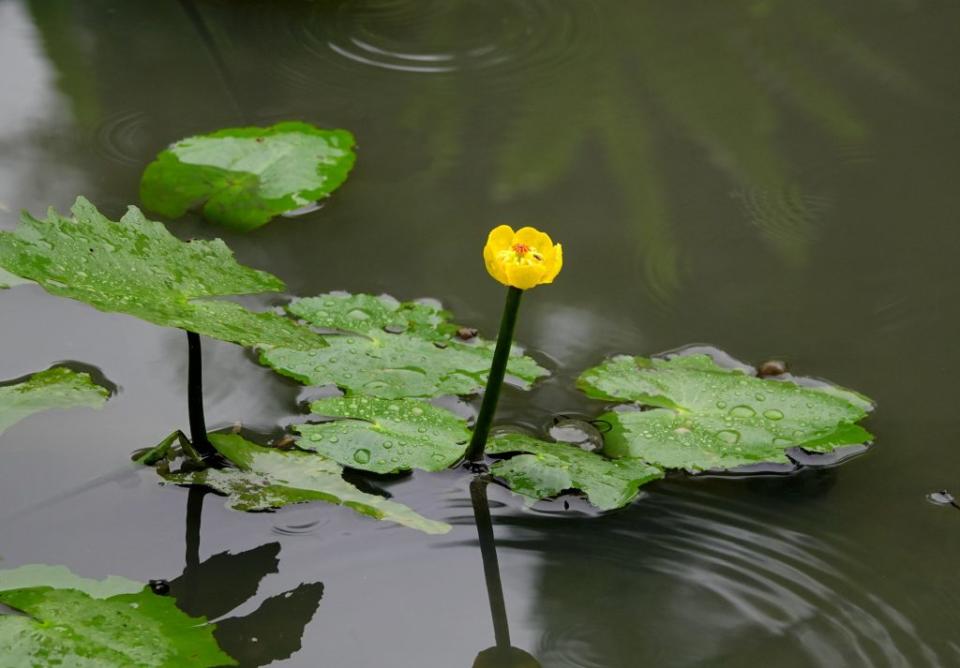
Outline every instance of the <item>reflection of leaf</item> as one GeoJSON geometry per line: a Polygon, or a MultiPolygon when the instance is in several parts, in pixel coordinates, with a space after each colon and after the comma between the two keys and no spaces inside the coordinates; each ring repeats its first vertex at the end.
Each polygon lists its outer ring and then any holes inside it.
{"type": "Polygon", "coordinates": [[[267,665],[274,661],[286,659],[301,649],[304,629],[314,615],[324,591],[323,583],[304,583],[292,590],[265,600],[254,612],[242,617],[233,617],[219,622],[215,634],[217,641],[237,660],[242,668],[267,665]]]}
{"type": "MultiPolygon", "coordinates": [[[[350,392],[385,398],[426,397],[473,394],[484,386],[492,358],[494,343],[478,339],[470,345],[455,337],[456,326],[446,320],[448,313],[417,303],[400,303],[388,297],[335,294],[294,301],[289,308],[290,312],[313,326],[339,329],[347,334],[326,337],[329,347],[321,350],[290,350],[281,348],[265,351],[260,360],[279,372],[311,385],[336,384],[350,392]]],[[[529,357],[513,354],[508,365],[508,372],[525,387],[548,372],[529,357]]]]}
{"type": "Polygon", "coordinates": [[[0,615],[0,656],[5,666],[112,666],[133,668],[237,665],[234,661],[218,647],[213,635],[214,626],[206,624],[204,618],[190,617],[177,608],[173,599],[157,595],[142,587],[135,593],[112,594],[117,581],[111,580],[103,586],[91,586],[91,581],[79,578],[74,582],[59,569],[54,575],[55,588],[49,585],[0,590],[0,603],[24,615],[0,615]]]}
{"type": "Polygon", "coordinates": [[[161,474],[166,479],[177,484],[193,484],[204,485],[228,496],[228,505],[236,510],[247,511],[263,511],[298,503],[320,501],[347,506],[360,513],[378,519],[391,521],[432,534],[446,533],[450,529],[449,525],[422,517],[407,507],[379,496],[364,493],[343,479],[341,467],[335,462],[317,454],[295,450],[285,451],[259,446],[234,434],[209,434],[210,441],[219,452],[237,468],[203,470],[198,472],[161,474]]]}
{"type": "Polygon", "coordinates": [[[243,230],[259,227],[275,216],[304,206],[326,197],[344,182],[355,160],[353,135],[343,130],[322,130],[306,123],[286,122],[266,128],[251,127],[220,130],[211,134],[182,139],[161,153],[145,170],[141,184],[141,198],[146,208],[169,217],[180,217],[191,207],[203,203],[203,215],[212,221],[243,230]]]}
{"type": "Polygon", "coordinates": [[[162,326],[176,327],[244,345],[269,347],[277,344],[290,348],[321,348],[323,339],[275,313],[254,313],[235,303],[203,298],[283,290],[284,283],[270,274],[240,265],[222,240],[181,242],[160,223],[148,220],[133,206],[118,223],[107,219],[87,200],[80,197],[72,209],[75,218],[62,217],[52,210],[44,222],[25,214],[15,232],[0,232],[0,266],[20,276],[37,282],[50,293],[88,303],[101,311],[127,313],[162,326]]]}
{"type": "MultiPolygon", "coordinates": [[[[294,589],[266,599],[253,613],[219,620],[214,635],[221,647],[237,660],[241,667],[263,666],[288,658],[300,649],[304,629],[316,612],[323,594],[323,584],[318,583],[303,583],[294,589]]],[[[214,555],[194,566],[188,566],[182,575],[169,583],[171,596],[175,598],[180,609],[192,616],[204,616],[212,619],[222,617],[254,596],[262,580],[269,574],[277,573],[280,544],[273,542],[235,554],[227,552],[214,555]]]]}
{"type": "Polygon", "coordinates": [[[297,444],[302,448],[315,451],[344,465],[378,473],[392,473],[416,468],[428,471],[438,471],[449,467],[463,456],[470,434],[464,419],[449,411],[415,399],[388,400],[359,396],[319,400],[311,405],[311,413],[340,419],[324,423],[298,425],[294,428],[302,435],[297,444]]]}
{"type": "Polygon", "coordinates": [[[593,505],[603,510],[609,510],[626,505],[636,497],[640,486],[663,477],[662,469],[631,459],[613,460],[568,444],[544,441],[522,434],[512,433],[495,436],[487,445],[488,454],[525,453],[495,463],[491,468],[492,474],[505,480],[513,491],[537,500],[555,496],[566,489],[581,489],[593,505]]]}
{"type": "Polygon", "coordinates": [[[45,371],[36,373],[24,381],[13,385],[0,386],[0,433],[27,416],[46,410],[79,407],[100,408],[109,398],[109,391],[105,388],[95,384],[87,373],[77,372],[65,367],[54,367],[45,371]]]}
{"type": "Polygon", "coordinates": [[[699,354],[665,359],[619,356],[583,373],[577,383],[590,397],[635,402],[657,408],[653,410],[608,413],[600,417],[613,426],[605,438],[605,453],[618,457],[636,457],[662,467],[694,470],[721,469],[763,462],[787,462],[785,449],[796,446],[825,453],[839,446],[865,443],[873,437],[856,424],[873,407],[868,399],[854,392],[833,386],[806,387],[789,381],[762,379],[746,375],[742,370],[721,367],[708,355],[699,354]]]}

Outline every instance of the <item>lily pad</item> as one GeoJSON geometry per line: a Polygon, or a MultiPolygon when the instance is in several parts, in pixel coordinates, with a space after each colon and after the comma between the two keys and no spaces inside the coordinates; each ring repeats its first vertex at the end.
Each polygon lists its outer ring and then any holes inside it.
{"type": "Polygon", "coordinates": [[[493,475],[504,480],[513,491],[533,499],[542,499],[552,497],[567,489],[579,489],[585,493],[590,503],[602,510],[610,510],[627,505],[637,496],[639,488],[646,483],[662,478],[664,474],[660,468],[632,459],[611,460],[599,454],[566,444],[545,441],[520,433],[496,435],[487,443],[487,454],[527,453],[494,463],[490,470],[493,475]]]}
{"type": "Polygon", "coordinates": [[[47,410],[80,407],[101,408],[110,396],[108,389],[96,384],[87,373],[77,372],[65,367],[55,367],[34,374],[24,381],[12,385],[0,386],[0,433],[19,421],[35,413],[47,410]]]}
{"type": "Polygon", "coordinates": [[[210,434],[209,439],[218,452],[232,464],[235,468],[211,469],[181,473],[161,473],[165,479],[173,483],[205,485],[229,497],[227,503],[233,509],[244,511],[265,511],[293,504],[319,501],[346,506],[360,513],[377,519],[390,521],[431,534],[441,534],[451,530],[448,524],[428,519],[401,504],[376,495],[364,493],[343,479],[341,465],[318,454],[296,450],[283,450],[259,446],[237,435],[229,434],[210,434]]]}
{"type": "MultiPolygon", "coordinates": [[[[335,330],[341,334],[325,336],[328,348],[309,351],[279,348],[264,351],[260,360],[282,374],[309,385],[335,384],[350,393],[394,399],[401,398],[475,394],[483,388],[492,362],[494,343],[473,336],[468,344],[456,335],[460,328],[449,321],[449,314],[439,308],[414,302],[399,302],[391,297],[334,293],[313,298],[295,300],[288,307],[289,313],[316,327],[335,330]]],[[[508,371],[516,385],[525,388],[548,372],[529,357],[514,353],[508,364],[508,371]]]]}
{"type": "Polygon", "coordinates": [[[324,346],[322,338],[287,318],[271,312],[253,312],[234,302],[208,299],[212,297],[269,292],[285,289],[282,281],[273,275],[240,265],[222,240],[181,242],[160,223],[147,220],[137,208],[132,206],[118,223],[107,219],[88,201],[80,196],[72,209],[73,219],[61,216],[51,208],[45,221],[23,214],[20,225],[14,232],[0,232],[0,267],[38,283],[49,293],[82,301],[102,311],[125,313],[162,326],[175,327],[247,346],[269,347],[281,345],[288,349],[312,349],[324,346]]]}
{"type": "Polygon", "coordinates": [[[141,585],[133,592],[133,582],[111,577],[102,583],[72,576],[67,569],[35,566],[0,573],[0,603],[22,614],[0,615],[0,666],[68,666],[85,667],[108,666],[136,668],[176,668],[182,666],[210,667],[237,664],[217,644],[213,634],[216,627],[201,617],[192,617],[177,609],[174,599],[157,595],[141,585]],[[50,576],[50,581],[43,582],[44,573],[50,576]]]}
{"type": "Polygon", "coordinates": [[[868,443],[873,436],[857,424],[873,408],[870,400],[856,392],[828,384],[802,385],[792,380],[761,379],[747,374],[740,368],[723,367],[708,355],[698,354],[667,359],[619,356],[583,373],[577,383],[589,396],[602,399],[636,402],[653,410],[608,412],[600,417],[613,427],[605,436],[605,453],[610,456],[639,458],[657,466],[695,471],[727,469],[750,464],[789,462],[786,450],[795,446],[818,452],[829,452],[841,446],[868,443]]]}
{"type": "Polygon", "coordinates": [[[297,444],[302,448],[315,451],[344,465],[383,474],[416,469],[435,471],[446,469],[462,458],[471,435],[464,419],[449,411],[415,399],[388,400],[361,396],[328,398],[311,404],[311,413],[336,419],[325,423],[296,425],[294,429],[302,435],[297,444]]]}
{"type": "Polygon", "coordinates": [[[343,130],[326,130],[301,122],[284,122],[266,128],[252,127],[225,129],[180,140],[161,153],[146,169],[142,177],[140,189],[141,200],[147,209],[168,217],[180,217],[189,209],[202,205],[202,213],[208,220],[240,230],[248,230],[260,227],[278,215],[304,207],[328,196],[344,182],[355,161],[353,134],[343,130]]]}

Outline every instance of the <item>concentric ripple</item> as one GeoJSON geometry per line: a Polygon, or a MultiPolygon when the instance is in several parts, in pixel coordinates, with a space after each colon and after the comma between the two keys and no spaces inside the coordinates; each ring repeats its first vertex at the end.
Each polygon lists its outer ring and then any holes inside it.
{"type": "Polygon", "coordinates": [[[778,512],[776,495],[768,497],[760,509],[755,499],[745,503],[667,483],[643,502],[603,520],[549,521],[549,528],[526,517],[498,518],[500,524],[513,523],[512,540],[500,541],[501,559],[508,564],[510,548],[537,551],[542,557],[539,581],[534,587],[535,626],[540,628],[539,646],[531,648],[544,666],[587,668],[644,665],[671,666],[819,666],[900,667],[949,665],[950,650],[941,631],[915,628],[916,611],[895,608],[888,600],[907,601],[902,592],[884,595],[898,585],[879,580],[863,563],[865,555],[859,547],[825,532],[807,532],[802,522],[781,516],[795,506],[786,503],[778,512]]]}
{"type": "Polygon", "coordinates": [[[141,165],[150,157],[149,152],[150,140],[147,128],[151,122],[149,116],[141,111],[126,111],[110,116],[96,127],[94,139],[94,151],[108,160],[128,165],[141,165]]]}

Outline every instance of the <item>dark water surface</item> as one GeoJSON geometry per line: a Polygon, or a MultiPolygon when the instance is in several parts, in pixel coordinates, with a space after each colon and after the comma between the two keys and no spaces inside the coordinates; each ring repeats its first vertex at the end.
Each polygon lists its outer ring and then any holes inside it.
{"type": "MultiPolygon", "coordinates": [[[[155,2],[0,0],[0,229],[13,229],[18,209],[66,208],[82,193],[113,217],[135,202],[141,168],[171,140],[220,127],[295,119],[352,130],[359,140],[359,163],[349,182],[320,210],[240,237],[192,218],[170,224],[180,236],[223,236],[243,262],[281,275],[297,296],[339,289],[434,297],[492,337],[504,295],[479,261],[485,233],[497,223],[536,224],[563,242],[567,264],[555,285],[535,290],[525,299],[517,337],[556,373],[530,393],[506,390],[499,419],[544,431],[557,414],[597,411],[571,384],[579,371],[612,353],[653,353],[691,342],[709,342],[751,362],[781,356],[799,373],[826,377],[874,396],[880,406],[868,425],[879,437],[873,450],[840,468],[748,480],[704,478],[658,482],[631,508],[595,519],[577,499],[529,508],[502,488],[490,489],[512,640],[547,667],[722,666],[960,666],[960,512],[925,500],[933,489],[960,489],[960,428],[956,417],[960,140],[960,4],[943,0],[754,1],[420,0],[155,2]]],[[[52,297],[29,285],[0,293],[0,378],[13,378],[67,359],[97,366],[121,391],[102,411],[76,410],[34,415],[0,436],[0,554],[4,566],[61,562],[82,575],[172,579],[193,610],[221,619],[225,641],[250,666],[293,654],[283,665],[341,667],[467,667],[493,637],[466,476],[456,472],[380,483],[401,501],[456,527],[437,539],[320,504],[252,516],[229,511],[213,496],[194,495],[190,517],[187,490],[158,487],[154,473],[127,466],[128,454],[186,423],[184,334],[52,297]],[[185,564],[187,525],[195,551],[185,564]]],[[[238,346],[206,342],[207,422],[273,433],[296,411],[299,388],[258,365],[238,346]]]]}

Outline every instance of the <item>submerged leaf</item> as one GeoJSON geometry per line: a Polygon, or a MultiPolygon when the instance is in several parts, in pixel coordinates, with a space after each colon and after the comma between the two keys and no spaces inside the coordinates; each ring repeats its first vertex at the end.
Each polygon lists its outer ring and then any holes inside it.
{"type": "Polygon", "coordinates": [[[360,513],[378,519],[391,521],[432,534],[446,533],[450,529],[449,525],[423,517],[405,506],[376,495],[364,493],[342,478],[342,468],[337,463],[318,454],[296,450],[287,451],[259,446],[237,435],[229,434],[209,434],[210,441],[220,454],[237,468],[211,469],[188,473],[162,474],[165,479],[176,484],[194,484],[205,485],[228,496],[228,506],[240,511],[258,511],[274,509],[293,504],[318,501],[347,506],[360,513]]]}
{"type": "Polygon", "coordinates": [[[471,435],[464,419],[449,411],[415,399],[388,400],[361,396],[324,399],[311,404],[311,413],[338,419],[326,423],[297,425],[293,428],[301,434],[298,444],[301,448],[315,451],[344,465],[378,473],[393,473],[414,468],[429,471],[444,470],[461,459],[471,435]]]}
{"type": "Polygon", "coordinates": [[[494,463],[490,470],[492,474],[506,481],[513,491],[537,500],[554,496],[567,489],[581,489],[593,505],[603,510],[611,510],[628,504],[635,498],[640,486],[663,477],[663,470],[640,461],[628,459],[614,460],[567,444],[543,441],[520,433],[496,435],[487,444],[486,452],[490,454],[525,453],[494,463]]]}
{"type": "Polygon", "coordinates": [[[23,614],[0,615],[0,666],[69,666],[84,667],[109,666],[136,668],[178,668],[182,666],[210,667],[237,664],[234,660],[220,649],[212,635],[216,627],[201,617],[190,617],[177,608],[174,599],[153,594],[149,589],[121,578],[109,578],[102,583],[74,576],[64,568],[35,566],[0,573],[0,603],[23,614]]]}
{"type": "Polygon", "coordinates": [[[354,137],[346,130],[324,130],[303,122],[284,122],[266,128],[252,127],[225,129],[180,140],[161,153],[144,171],[140,188],[141,200],[147,209],[172,218],[180,217],[189,209],[202,204],[203,215],[211,221],[242,230],[255,229],[280,214],[304,207],[326,197],[344,182],[355,161],[354,137]]]}
{"type": "Polygon", "coordinates": [[[787,380],[763,379],[746,375],[742,370],[722,367],[707,355],[699,354],[665,359],[619,356],[583,373],[577,384],[590,396],[608,400],[632,401],[656,408],[652,410],[607,413],[600,418],[613,426],[605,436],[605,452],[610,456],[639,458],[658,466],[691,470],[726,469],[749,464],[789,462],[785,450],[797,446],[813,451],[828,452],[840,446],[866,443],[873,436],[857,424],[873,406],[867,398],[853,391],[829,385],[806,386],[787,380]]]}
{"type": "MultiPolygon", "coordinates": [[[[474,394],[482,390],[491,365],[494,343],[477,339],[468,345],[457,337],[458,326],[448,321],[449,314],[441,309],[414,302],[401,303],[388,296],[354,295],[333,293],[314,298],[294,300],[287,308],[292,314],[317,327],[336,330],[343,333],[325,337],[329,348],[308,351],[279,348],[265,351],[260,360],[281,373],[309,385],[335,384],[349,392],[385,398],[425,397],[474,394]]],[[[524,389],[548,372],[528,356],[513,354],[508,364],[508,372],[524,389]]]]}
{"type": "Polygon", "coordinates": [[[55,367],[34,374],[24,381],[13,385],[0,386],[0,433],[27,416],[46,410],[79,407],[99,408],[108,400],[110,393],[108,389],[94,383],[88,373],[77,372],[65,367],[55,367]]]}
{"type": "Polygon", "coordinates": [[[253,312],[233,302],[205,298],[283,290],[285,284],[273,275],[238,264],[222,240],[181,242],[160,223],[147,220],[137,208],[132,206],[119,222],[109,221],[88,201],[80,196],[73,207],[73,219],[61,216],[51,209],[46,220],[38,220],[25,213],[18,228],[12,232],[0,232],[0,267],[37,282],[49,293],[82,301],[102,311],[126,313],[159,325],[175,327],[243,345],[303,349],[323,347],[321,337],[286,318],[270,312],[253,312]]]}

